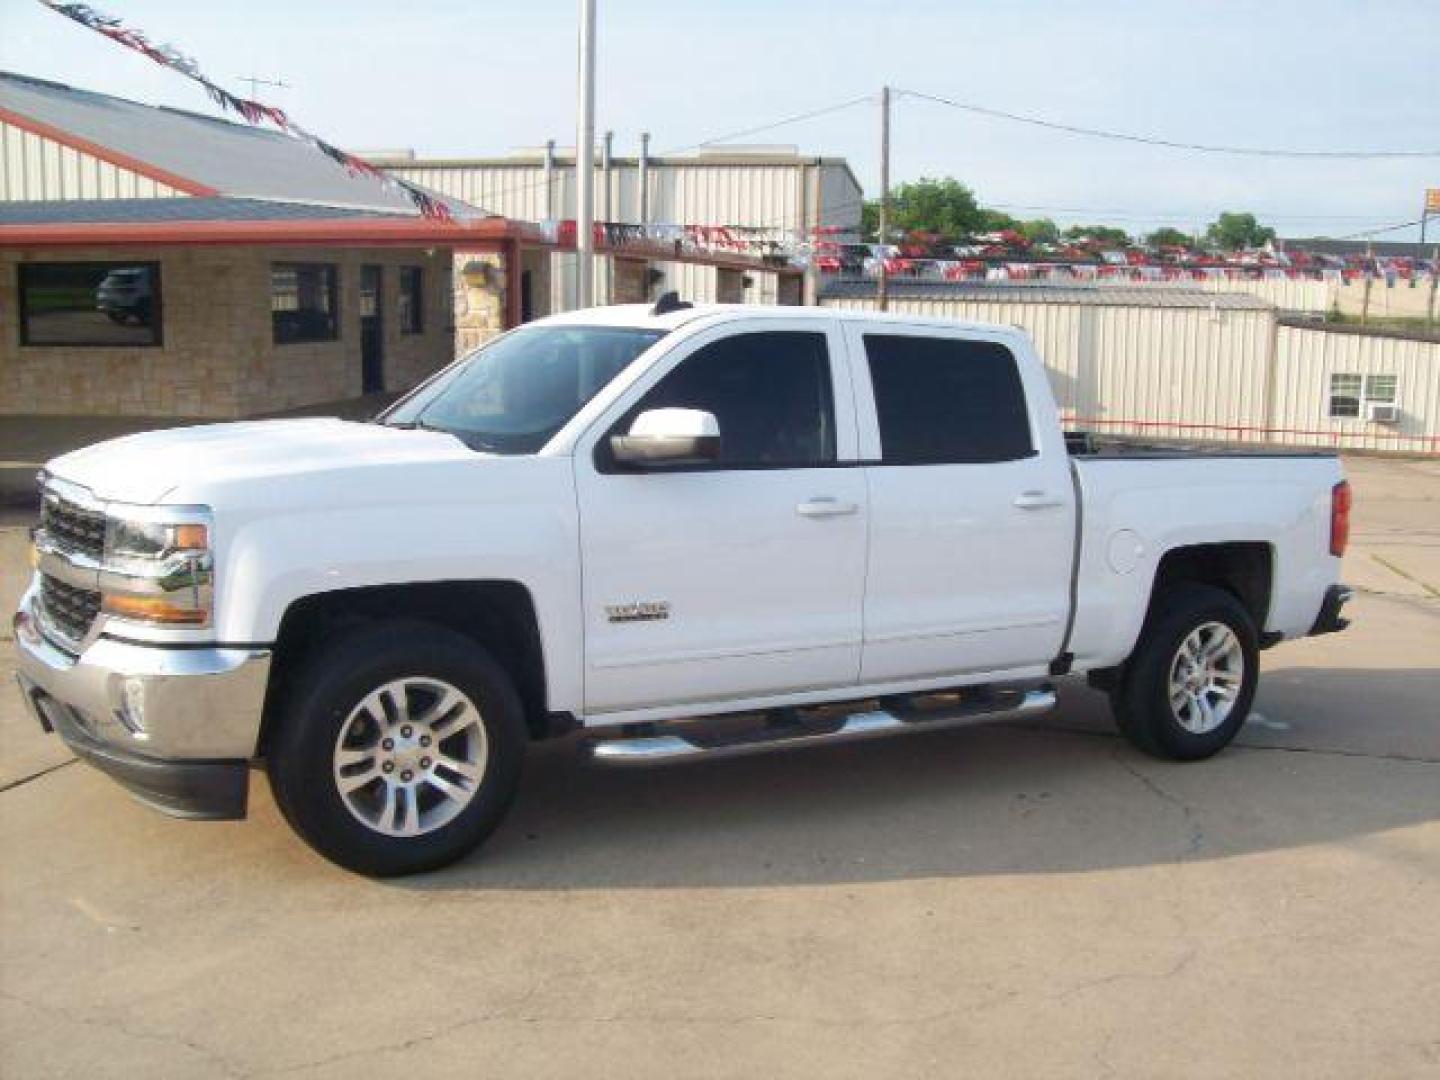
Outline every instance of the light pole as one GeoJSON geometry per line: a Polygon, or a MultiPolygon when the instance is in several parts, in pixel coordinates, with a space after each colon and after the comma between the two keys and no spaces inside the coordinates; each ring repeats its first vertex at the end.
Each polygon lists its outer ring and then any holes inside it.
{"type": "Polygon", "coordinates": [[[578,69],[578,101],[576,169],[577,208],[576,212],[577,306],[583,309],[593,305],[594,201],[594,105],[596,0],[580,0],[580,23],[578,69]]]}
{"type": "Polygon", "coordinates": [[[880,188],[879,227],[880,261],[877,288],[877,309],[883,312],[888,310],[888,271],[885,246],[888,242],[890,201],[889,197],[891,92],[889,86],[882,86],[880,101],[881,118],[880,133],[880,188]]]}

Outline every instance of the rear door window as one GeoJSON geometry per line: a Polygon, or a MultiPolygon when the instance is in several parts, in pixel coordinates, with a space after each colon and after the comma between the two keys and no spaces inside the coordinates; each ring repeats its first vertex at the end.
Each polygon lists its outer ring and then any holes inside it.
{"type": "Polygon", "coordinates": [[[943,337],[884,334],[863,334],[878,416],[884,465],[1005,462],[1033,456],[1034,451],[1025,398],[1016,360],[1010,349],[996,342],[943,337]]]}

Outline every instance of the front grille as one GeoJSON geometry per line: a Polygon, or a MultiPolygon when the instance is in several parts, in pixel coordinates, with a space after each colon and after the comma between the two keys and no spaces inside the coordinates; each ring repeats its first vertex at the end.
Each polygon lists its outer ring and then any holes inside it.
{"type": "Polygon", "coordinates": [[[78,645],[86,636],[99,611],[100,605],[100,592],[71,586],[47,575],[41,575],[40,598],[44,624],[52,628],[69,643],[78,645]]]}
{"type": "Polygon", "coordinates": [[[42,499],[40,526],[46,536],[55,546],[68,553],[83,555],[97,561],[103,557],[105,526],[104,512],[82,506],[47,490],[42,499]]]}

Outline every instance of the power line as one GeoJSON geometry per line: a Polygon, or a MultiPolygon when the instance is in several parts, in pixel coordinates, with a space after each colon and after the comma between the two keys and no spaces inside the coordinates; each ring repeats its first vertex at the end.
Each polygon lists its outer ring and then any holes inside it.
{"type": "MultiPolygon", "coordinates": [[[[1065,214],[1101,215],[1142,220],[1159,220],[1169,218],[1191,218],[1213,216],[1221,212],[1215,209],[1155,210],[1139,208],[1055,206],[1051,205],[986,202],[982,208],[1065,214]]],[[[1373,222],[1377,216],[1333,213],[1292,214],[1252,208],[1251,212],[1267,221],[1332,221],[1373,222]]]]}
{"type": "Polygon", "coordinates": [[[854,99],[791,116],[769,123],[709,138],[699,142],[685,146],[658,152],[656,156],[661,157],[685,152],[758,134],[781,127],[835,113],[874,101],[874,95],[864,95],[854,99]]]}
{"type": "Polygon", "coordinates": [[[1197,152],[1273,158],[1328,159],[1375,159],[1440,157],[1440,150],[1390,150],[1370,151],[1348,150],[1299,150],[1228,146],[1185,142],[1079,126],[972,104],[912,90],[897,90],[900,96],[921,99],[971,113],[1071,134],[1197,152]]]}
{"type": "MultiPolygon", "coordinates": [[[[663,158],[746,137],[839,112],[873,101],[873,95],[866,95],[785,117],[775,121],[710,137],[692,144],[656,151],[651,158],[663,158]]],[[[541,189],[550,181],[542,178],[537,180],[485,193],[482,197],[487,201],[496,200],[541,189]]],[[[384,165],[388,169],[402,169],[407,167],[403,161],[384,165]]],[[[522,166],[529,163],[516,163],[522,166]]]]}
{"type": "Polygon", "coordinates": [[[1412,221],[1380,227],[1330,239],[1341,240],[1363,239],[1386,233],[1398,231],[1420,225],[1422,219],[1417,219],[1412,221]]]}

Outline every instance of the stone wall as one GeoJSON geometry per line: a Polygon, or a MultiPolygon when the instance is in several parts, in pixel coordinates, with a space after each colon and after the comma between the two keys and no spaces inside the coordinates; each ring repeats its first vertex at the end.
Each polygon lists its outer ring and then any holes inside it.
{"type": "Polygon", "coordinates": [[[0,414],[161,416],[229,418],[351,398],[361,393],[359,267],[366,262],[382,265],[385,389],[403,391],[452,358],[451,258],[447,250],[241,247],[197,247],[12,250],[0,251],[0,414]],[[156,346],[21,346],[17,271],[20,262],[159,262],[163,344],[156,346]],[[271,339],[270,264],[277,261],[334,263],[339,267],[339,334],[335,341],[277,345],[271,339]],[[400,334],[397,315],[400,266],[424,267],[425,307],[421,334],[400,334]]]}
{"type": "Polygon", "coordinates": [[[455,330],[453,344],[454,355],[460,358],[503,331],[505,326],[506,290],[505,257],[501,253],[467,252],[456,251],[453,257],[453,306],[455,330]]]}

